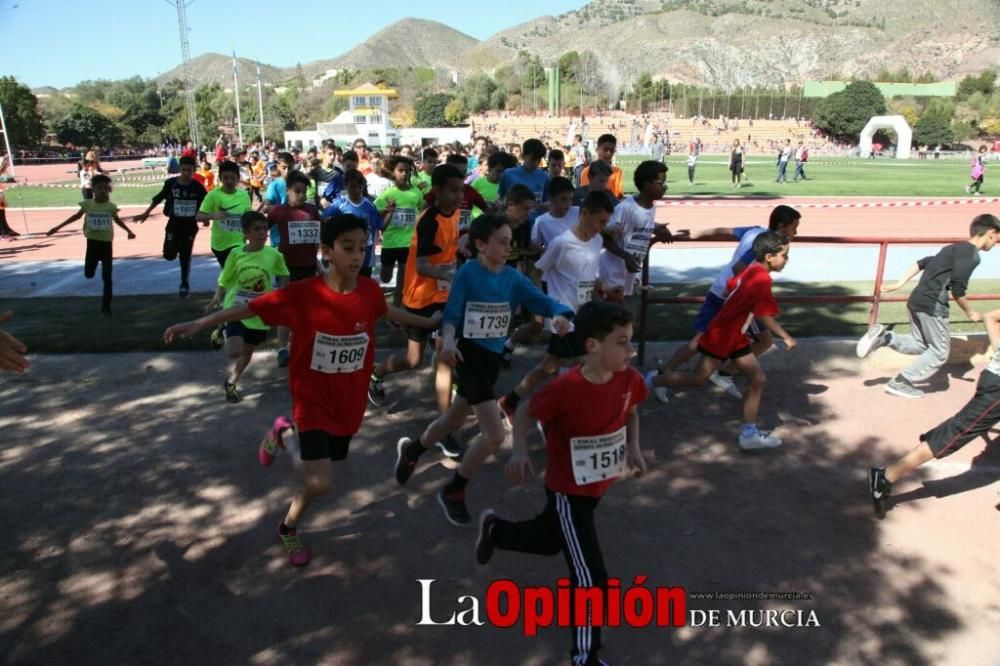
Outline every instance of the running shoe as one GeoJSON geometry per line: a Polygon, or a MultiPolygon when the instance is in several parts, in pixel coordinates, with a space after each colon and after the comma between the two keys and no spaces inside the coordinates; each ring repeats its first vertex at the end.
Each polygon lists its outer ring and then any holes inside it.
{"type": "Polygon", "coordinates": [[[295,528],[289,528],[288,533],[282,534],[280,524],[277,531],[278,540],[282,543],[288,558],[289,563],[294,566],[299,567],[304,566],[309,563],[311,557],[309,551],[302,542],[295,528]]]}
{"type": "Polygon", "coordinates": [[[180,285],[178,294],[180,299],[185,300],[189,297],[190,293],[190,289],[189,284],[185,282],[180,285]]]}
{"type": "Polygon", "coordinates": [[[210,342],[212,349],[217,351],[221,349],[224,345],[223,327],[220,325],[213,330],[210,336],[210,342]]]}
{"type": "Polygon", "coordinates": [[[740,434],[738,441],[739,448],[743,451],[759,450],[769,448],[776,448],[782,446],[783,442],[780,438],[772,435],[768,432],[758,430],[749,435],[740,434]]]}
{"type": "Polygon", "coordinates": [[[665,404],[669,402],[669,393],[667,387],[655,386],[651,383],[655,377],[661,373],[657,369],[646,373],[644,376],[647,387],[652,390],[655,396],[660,402],[665,404]]]}
{"type": "Polygon", "coordinates": [[[924,397],[924,392],[916,387],[902,376],[898,376],[889,381],[885,389],[886,393],[900,397],[911,399],[918,399],[924,397]]]}
{"type": "Polygon", "coordinates": [[[871,467],[869,471],[869,481],[870,491],[873,502],[873,508],[875,516],[879,519],[884,519],[886,512],[886,502],[890,495],[892,485],[886,478],[884,468],[871,467]]]}
{"type": "Polygon", "coordinates": [[[412,439],[408,437],[401,437],[397,443],[397,458],[394,467],[394,475],[399,485],[405,485],[414,472],[416,467],[416,461],[409,458],[405,452],[407,448],[412,443],[412,439]]]}
{"type": "Polygon", "coordinates": [[[446,493],[443,487],[437,494],[437,499],[445,514],[446,519],[452,524],[456,526],[463,526],[468,525],[471,521],[471,517],[466,507],[464,490],[450,493],[446,493]]]}
{"type": "Polygon", "coordinates": [[[481,565],[487,564],[492,557],[495,547],[491,532],[494,525],[498,519],[495,513],[492,509],[486,509],[480,514],[479,521],[479,531],[475,547],[475,553],[477,562],[481,565]]]}
{"type": "Polygon", "coordinates": [[[874,350],[884,345],[883,336],[885,332],[885,326],[881,324],[876,324],[870,328],[862,338],[858,342],[856,346],[856,355],[860,358],[865,358],[874,350]]]}
{"type": "Polygon", "coordinates": [[[276,362],[277,360],[277,367],[284,368],[288,366],[289,362],[290,354],[288,348],[282,348],[277,351],[276,362]]]}
{"type": "Polygon", "coordinates": [[[293,428],[293,424],[289,418],[285,416],[279,416],[275,420],[271,428],[265,437],[261,442],[258,449],[258,458],[261,465],[267,467],[272,465],[278,452],[285,447],[281,434],[285,430],[293,428]]]}
{"type": "Polygon", "coordinates": [[[383,379],[376,376],[373,372],[370,378],[370,382],[368,390],[368,398],[370,403],[376,407],[381,407],[384,405],[386,396],[383,384],[383,379]]]}
{"type": "Polygon", "coordinates": [[[224,383],[224,388],[227,401],[231,403],[238,403],[243,399],[237,388],[236,384],[230,383],[227,379],[224,383]]]}
{"type": "Polygon", "coordinates": [[[734,381],[731,376],[720,374],[718,370],[717,370],[711,374],[709,379],[717,386],[725,391],[729,395],[740,400],[743,397],[741,392],[735,385],[734,381]]]}
{"type": "Polygon", "coordinates": [[[466,449],[454,438],[452,434],[448,434],[440,441],[435,444],[447,458],[460,459],[464,454],[466,449]]]}

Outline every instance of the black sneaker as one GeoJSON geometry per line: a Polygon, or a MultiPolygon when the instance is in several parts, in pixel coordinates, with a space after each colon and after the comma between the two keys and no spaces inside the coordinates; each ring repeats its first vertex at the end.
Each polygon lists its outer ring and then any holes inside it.
{"type": "Polygon", "coordinates": [[[382,378],[378,378],[373,372],[371,376],[368,391],[368,398],[370,403],[376,407],[382,407],[384,404],[386,395],[383,386],[383,382],[382,378]]]}
{"type": "Polygon", "coordinates": [[[871,467],[869,471],[869,480],[870,492],[872,497],[874,513],[877,518],[884,519],[886,512],[886,502],[890,495],[892,485],[886,478],[884,468],[871,467]]]}
{"type": "Polygon", "coordinates": [[[495,513],[492,509],[487,509],[480,514],[479,521],[479,532],[475,548],[476,560],[481,565],[487,564],[492,557],[495,547],[491,533],[492,528],[498,519],[495,513]]]}
{"type": "Polygon", "coordinates": [[[213,330],[210,336],[210,344],[213,350],[218,351],[224,346],[224,337],[222,324],[213,330]]]}
{"type": "Polygon", "coordinates": [[[277,367],[280,368],[284,368],[288,366],[290,357],[290,351],[286,348],[282,348],[278,350],[276,357],[277,367]]]}
{"type": "Polygon", "coordinates": [[[438,502],[444,511],[446,519],[452,524],[458,526],[463,526],[468,525],[471,521],[471,517],[466,507],[464,490],[450,493],[446,493],[443,488],[437,494],[438,502]]]}
{"type": "Polygon", "coordinates": [[[464,454],[466,449],[450,434],[435,444],[447,458],[461,459],[464,454]]]}
{"type": "Polygon", "coordinates": [[[190,289],[188,283],[182,283],[179,288],[179,299],[185,300],[189,297],[190,293],[190,289]]]}
{"type": "Polygon", "coordinates": [[[238,403],[243,399],[237,388],[236,384],[228,382],[228,380],[224,382],[224,388],[227,402],[234,403],[238,403]]]}
{"type": "Polygon", "coordinates": [[[408,437],[403,437],[398,440],[397,445],[397,458],[394,467],[394,473],[396,480],[399,485],[405,485],[408,480],[412,475],[416,466],[416,461],[409,459],[405,452],[406,448],[411,445],[412,439],[408,437]]]}

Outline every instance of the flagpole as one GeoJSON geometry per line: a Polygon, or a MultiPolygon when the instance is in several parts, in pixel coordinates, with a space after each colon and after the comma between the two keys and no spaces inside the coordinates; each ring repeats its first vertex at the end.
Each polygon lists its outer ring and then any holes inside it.
{"type": "Polygon", "coordinates": [[[265,144],[264,123],[262,96],[262,85],[259,61],[256,65],[259,110],[260,132],[261,148],[263,148],[265,144]]]}
{"type": "Polygon", "coordinates": [[[237,75],[237,64],[235,50],[233,52],[233,63],[232,67],[233,71],[235,101],[237,118],[237,124],[239,144],[242,147],[244,143],[243,139],[239,93],[239,87],[237,75]]]}

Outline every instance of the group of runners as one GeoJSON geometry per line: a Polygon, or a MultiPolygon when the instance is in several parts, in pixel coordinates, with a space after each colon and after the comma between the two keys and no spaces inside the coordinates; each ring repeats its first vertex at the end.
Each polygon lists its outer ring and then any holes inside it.
{"type": "MultiPolygon", "coordinates": [[[[182,156],[178,176],[168,179],[147,210],[132,219],[141,224],[161,202],[167,219],[163,256],[180,262],[180,298],[188,298],[190,262],[199,225],[211,227],[211,248],[221,270],[206,316],[167,328],[165,342],[210,331],[210,342],[230,358],[223,390],[226,401],[240,402],[239,380],[273,326],[278,338],[277,366],[288,368],[292,414],[276,414],[256,453],[266,468],[285,450],[299,458],[297,486],[276,532],[291,565],[304,566],[312,557],[298,530],[311,503],[331,491],[333,462],[345,459],[370,403],[376,410],[406,390],[390,378],[419,368],[431,349],[438,417],[398,440],[391,475],[406,486],[422,457],[436,452],[459,463],[435,494],[446,521],[457,526],[477,524],[476,559],[485,566],[497,550],[565,556],[573,587],[604,587],[608,579],[593,517],[600,499],[617,478],[646,472],[636,410],[651,390],[662,403],[673,399],[667,390],[713,382],[743,401],[740,426],[733,443],[744,452],[780,447],[783,441],[758,425],[758,414],[766,379],[757,358],[772,348],[776,337],[793,350],[797,341],[779,323],[771,275],[784,269],[802,217],[786,204],[773,207],[766,225],[710,229],[691,236],[694,240],[733,240],[737,247],[713,284],[694,323],[695,335],[670,360],[643,373],[633,367],[633,328],[641,269],[652,243],[675,240],[669,226],[655,221],[655,202],[666,193],[667,167],[659,159],[641,162],[631,178],[635,193],[626,197],[623,171],[614,164],[615,136],[600,136],[595,158],[574,182],[559,173],[559,157],[534,138],[522,143],[519,157],[487,146],[470,155],[424,149],[417,160],[401,153],[376,158],[324,144],[318,166],[277,151],[275,175],[255,207],[237,160],[221,159],[211,170],[218,186],[206,189],[195,156],[182,156]],[[516,483],[535,477],[525,443],[538,424],[546,442],[545,505],[539,514],[526,522],[499,517],[473,489],[484,464],[511,433],[513,444],[505,474],[516,483]],[[548,336],[543,358],[506,394],[495,389],[502,371],[510,368],[515,347],[548,336]],[[406,330],[407,348],[375,363],[376,327],[381,319],[406,330]],[[479,430],[465,446],[456,437],[473,417],[479,430]],[[468,509],[470,493],[483,509],[475,522],[468,509]],[[684,363],[700,353],[693,372],[680,371],[684,363]],[[372,275],[384,284],[396,278],[391,297],[372,275]],[[733,380],[739,373],[747,379],[743,390],[733,380]]],[[[1000,236],[1000,219],[984,214],[973,220],[970,239],[921,262],[895,288],[924,271],[910,304],[913,334],[901,337],[876,326],[857,345],[861,357],[883,345],[921,358],[888,385],[894,396],[920,397],[914,383],[927,379],[947,358],[947,302],[950,293],[975,321],[979,319],[963,298],[971,269],[1000,236]]],[[[948,454],[1000,420],[1000,353],[982,375],[974,400],[957,416],[921,437],[921,444],[898,463],[871,471],[871,492],[880,518],[892,483],[926,460],[948,454]]],[[[93,196],[52,232],[83,217],[88,278],[102,263],[102,310],[110,315],[113,226],[134,235],[110,200],[110,182],[100,174],[92,177],[93,196]]],[[[601,641],[598,627],[574,627],[571,657],[576,664],[597,664],[601,641]]],[[[25,346],[4,332],[0,337],[0,368],[23,372],[25,346]]],[[[1000,337],[999,310],[983,317],[993,345],[1000,337]]]]}

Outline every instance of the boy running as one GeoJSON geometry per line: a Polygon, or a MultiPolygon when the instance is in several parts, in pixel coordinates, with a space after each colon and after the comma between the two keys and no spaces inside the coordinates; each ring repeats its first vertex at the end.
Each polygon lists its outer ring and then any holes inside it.
{"type": "MultiPolygon", "coordinates": [[[[543,272],[543,279],[549,294],[558,301],[568,305],[575,311],[591,300],[593,293],[602,291],[597,279],[602,245],[601,235],[614,209],[614,205],[604,193],[590,193],[579,212],[579,219],[574,227],[555,238],[537,262],[536,267],[543,272]]],[[[500,400],[499,404],[511,422],[520,399],[528,395],[533,388],[556,373],[563,362],[576,362],[586,354],[582,339],[573,331],[561,337],[551,336],[545,357],[519,384],[500,400]]]]}
{"type": "Polygon", "coordinates": [[[219,165],[219,180],[222,186],[208,192],[201,205],[196,218],[200,222],[212,222],[211,235],[211,249],[221,268],[224,266],[231,251],[235,248],[242,247],[244,243],[242,224],[242,215],[252,209],[251,199],[245,190],[238,189],[240,175],[239,166],[234,162],[226,160],[219,165]]]}
{"type": "Polygon", "coordinates": [[[394,267],[398,265],[393,301],[398,307],[401,303],[405,280],[407,256],[418,213],[423,208],[423,192],[411,184],[413,164],[408,158],[397,156],[386,159],[386,169],[393,175],[394,185],[383,192],[375,201],[375,207],[383,217],[383,235],[380,262],[380,277],[383,284],[392,280],[394,267]]]}
{"type": "Polygon", "coordinates": [[[471,520],[465,504],[465,488],[487,458],[499,448],[506,437],[494,390],[500,367],[500,356],[513,312],[522,305],[534,312],[553,318],[553,325],[559,335],[567,334],[572,310],[541,293],[524,274],[505,264],[511,245],[511,231],[508,219],[487,213],[472,222],[469,235],[476,260],[466,262],[457,272],[445,308],[441,360],[454,368],[457,380],[456,397],[447,411],[433,422],[417,438],[403,437],[397,442],[397,458],[394,471],[397,482],[403,486],[413,473],[419,457],[431,447],[462,427],[470,414],[475,413],[481,433],[473,438],[455,475],[436,495],[448,521],[455,525],[467,525],[471,520]]]}
{"type": "Polygon", "coordinates": [[[969,280],[973,271],[980,262],[979,252],[991,250],[1000,237],[1000,219],[990,214],[983,214],[974,218],[970,226],[970,240],[948,245],[932,257],[926,257],[917,261],[897,283],[883,288],[883,293],[901,289],[918,271],[923,273],[907,302],[911,325],[911,334],[902,335],[886,331],[884,325],[876,324],[857,342],[856,351],[858,358],[863,358],[879,347],[886,346],[900,353],[918,357],[886,385],[886,392],[899,397],[910,398],[923,398],[924,392],[913,384],[930,379],[946,362],[950,351],[948,292],[972,322],[981,321],[982,315],[973,309],[966,296],[969,280]]]}
{"type": "Polygon", "coordinates": [[[382,217],[371,201],[364,196],[367,180],[366,176],[355,168],[344,173],[344,193],[329,206],[322,214],[324,218],[331,217],[337,214],[347,214],[359,217],[367,221],[369,225],[369,232],[364,263],[359,274],[367,278],[372,276],[375,259],[374,250],[378,235],[382,228],[382,217]]]}
{"type": "Polygon", "coordinates": [[[196,163],[194,157],[180,157],[180,175],[166,180],[160,192],[153,196],[151,203],[145,211],[133,217],[133,222],[144,223],[155,207],[165,200],[164,213],[167,219],[162,255],[165,260],[170,261],[179,258],[181,277],[178,297],[185,299],[190,295],[189,277],[193,246],[198,229],[197,222],[197,213],[207,193],[206,188],[198,181],[194,179],[196,163]]]}
{"type": "Polygon", "coordinates": [[[970,401],[953,416],[919,437],[919,443],[906,454],[886,467],[872,467],[869,471],[869,487],[876,517],[880,519],[885,517],[887,503],[893,484],[930,460],[943,458],[957,451],[977,437],[986,436],[1000,420],[1000,310],[994,310],[982,316],[994,354],[978,380],[975,392],[970,401]]]}
{"type": "MultiPolygon", "coordinates": [[[[317,272],[317,263],[316,259],[320,232],[320,213],[312,203],[307,203],[308,199],[307,191],[311,181],[307,175],[299,171],[293,171],[286,177],[286,203],[271,207],[267,214],[269,229],[277,231],[279,239],[278,249],[283,257],[288,270],[290,282],[295,282],[315,276],[317,272]]],[[[278,351],[277,352],[277,367],[287,367],[290,356],[288,348],[289,340],[289,328],[280,325],[277,330],[278,351]]]]}
{"type": "MultiPolygon", "coordinates": [[[[617,147],[617,140],[615,136],[611,134],[604,134],[598,137],[596,153],[598,160],[603,162],[613,169],[606,188],[614,195],[616,199],[620,200],[624,197],[623,182],[623,173],[620,167],[614,165],[613,162],[617,147]]],[[[583,186],[587,185],[589,181],[589,173],[585,171],[581,174],[580,185],[583,186]]]]}
{"type": "Polygon", "coordinates": [[[552,179],[549,187],[550,197],[550,209],[536,219],[531,231],[531,244],[542,251],[556,238],[576,225],[579,215],[580,209],[572,203],[574,187],[568,178],[558,177],[552,179]]]}
{"type": "MultiPolygon", "coordinates": [[[[519,484],[534,477],[535,472],[527,452],[526,439],[536,420],[543,425],[548,459],[545,472],[546,506],[542,512],[531,520],[515,522],[500,518],[489,508],[480,515],[476,554],[477,562],[487,565],[496,549],[550,556],[562,552],[570,571],[571,596],[577,588],[607,588],[607,574],[593,516],[602,497],[617,478],[630,470],[639,477],[647,471],[639,445],[639,419],[636,408],[649,394],[640,374],[628,365],[632,355],[632,314],[622,306],[595,300],[582,306],[575,319],[576,333],[587,351],[585,363],[551,382],[518,409],[514,424],[512,453],[505,471],[510,480],[519,484]]],[[[572,627],[572,664],[603,665],[597,654],[602,645],[599,628],[589,624],[572,627]]]]}
{"type": "MultiPolygon", "coordinates": [[[[277,280],[279,288],[287,282],[289,272],[282,254],[273,247],[266,246],[268,235],[268,219],[260,212],[248,211],[240,218],[246,244],[232,250],[218,279],[218,287],[206,309],[206,313],[219,308],[220,304],[226,309],[246,304],[255,298],[272,290],[273,283],[277,280]]],[[[259,317],[252,316],[241,320],[228,320],[223,330],[225,353],[233,362],[223,386],[227,402],[238,403],[243,399],[237,387],[239,379],[249,364],[256,348],[265,341],[269,327],[259,317]]],[[[218,344],[219,328],[212,333],[213,347],[218,344]]]]}
{"type": "Polygon", "coordinates": [[[374,359],[375,322],[384,317],[408,325],[437,326],[437,321],[411,315],[387,304],[376,281],[358,276],[367,246],[368,222],[352,215],[336,215],[322,223],[320,252],[332,269],[320,276],[298,282],[221,312],[168,328],[163,337],[167,343],[178,337],[189,337],[206,328],[256,315],[270,324],[288,326],[296,338],[308,343],[293,347],[289,368],[289,382],[292,395],[294,424],[286,417],[278,417],[258,451],[260,462],[268,466],[280,448],[298,449],[303,464],[301,484],[282,523],[278,526],[278,535],[293,566],[304,566],[311,557],[297,533],[297,527],[312,501],[330,492],[333,461],[345,460],[350,442],[363,420],[368,379],[374,359]]]}
{"type": "Polygon", "coordinates": [[[727,284],[728,295],[721,309],[709,324],[699,342],[700,360],[693,373],[652,371],[645,375],[649,387],[694,387],[703,385],[726,360],[731,359],[736,368],[748,378],[749,384],[743,403],[743,423],[738,439],[739,448],[744,451],[782,446],[782,440],[758,429],[757,418],[766,377],[751,349],[751,342],[747,333],[750,323],[755,320],[783,340],[789,350],[798,344],[774,318],[780,311],[771,289],[772,283],[771,272],[779,272],[787,265],[789,248],[787,239],[769,230],[759,235],[754,242],[753,249],[756,261],[727,284]]]}
{"type": "Polygon", "coordinates": [[[96,273],[97,264],[101,263],[101,274],[103,285],[101,312],[106,316],[111,316],[112,286],[112,263],[113,259],[112,246],[114,235],[113,223],[125,231],[129,240],[135,239],[135,235],[118,216],[118,207],[110,201],[111,178],[103,174],[96,174],[91,179],[92,197],[79,202],[79,210],[62,223],[49,230],[46,235],[51,236],[63,227],[84,217],[83,232],[87,240],[86,247],[84,274],[87,279],[93,278],[96,273]]]}

